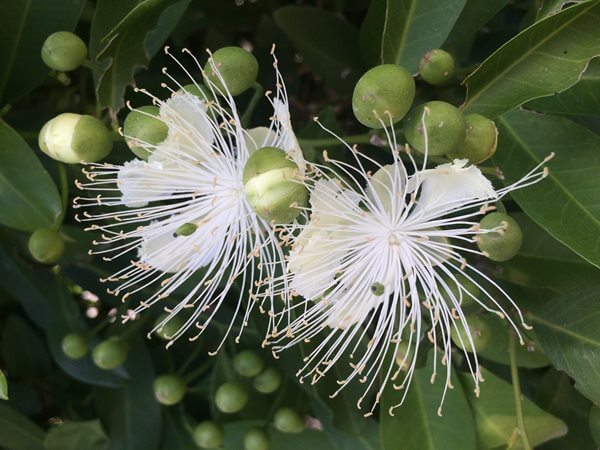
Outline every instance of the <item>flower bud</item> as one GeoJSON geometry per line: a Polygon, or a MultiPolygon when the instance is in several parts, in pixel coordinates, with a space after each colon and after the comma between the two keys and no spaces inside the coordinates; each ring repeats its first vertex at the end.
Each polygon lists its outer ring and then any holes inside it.
{"type": "Polygon", "coordinates": [[[127,342],[117,337],[112,337],[101,342],[93,349],[92,356],[93,361],[96,366],[104,370],[111,370],[116,368],[125,362],[128,352],[128,346],[127,342]]]}
{"type": "Polygon", "coordinates": [[[482,162],[489,158],[495,153],[498,139],[498,131],[493,121],[479,114],[470,114],[464,116],[467,126],[465,139],[462,145],[458,146],[453,152],[447,155],[450,159],[468,159],[471,164],[477,164],[482,162]]]}
{"type": "Polygon", "coordinates": [[[53,159],[66,163],[95,162],[107,157],[112,149],[112,140],[109,131],[101,121],[92,116],[69,113],[63,113],[48,121],[43,127],[40,132],[38,141],[40,149],[53,159]]]}
{"type": "Polygon", "coordinates": [[[184,397],[187,388],[185,380],[180,376],[173,374],[168,374],[166,375],[162,375],[156,378],[153,385],[155,397],[159,403],[170,406],[179,403],[184,397]]]}
{"type": "Polygon", "coordinates": [[[275,412],[273,421],[276,429],[283,433],[299,433],[304,430],[305,424],[301,417],[297,412],[290,408],[285,407],[281,408],[275,412]]]}
{"type": "Polygon", "coordinates": [[[252,54],[241,48],[232,46],[219,49],[210,57],[204,68],[205,75],[215,86],[220,91],[224,94],[227,90],[233,96],[237,96],[251,87],[256,81],[259,66],[257,60],[252,54]]]}
{"type": "Polygon", "coordinates": [[[69,333],[63,337],[61,345],[62,350],[65,355],[69,358],[74,360],[83,358],[88,352],[89,348],[87,340],[79,333],[69,333]]]}
{"type": "Polygon", "coordinates": [[[485,216],[480,222],[480,229],[485,230],[489,230],[496,229],[486,233],[478,234],[475,239],[480,250],[489,258],[494,261],[500,262],[508,260],[515,256],[520,248],[522,241],[522,233],[520,228],[516,221],[506,214],[499,212],[494,212],[485,216]]]}
{"type": "Polygon", "coordinates": [[[453,326],[451,330],[451,336],[452,340],[457,347],[468,352],[473,352],[474,349],[477,352],[484,350],[489,344],[491,337],[491,331],[489,325],[479,316],[472,315],[465,318],[468,325],[468,329],[466,329],[461,321],[455,320],[456,328],[453,326]],[[472,346],[469,340],[469,335],[473,342],[472,346]]]}
{"type": "Polygon", "coordinates": [[[300,182],[299,169],[295,162],[288,158],[286,153],[282,150],[274,147],[264,147],[251,154],[244,168],[243,177],[247,200],[254,211],[261,217],[267,221],[274,221],[278,223],[289,223],[301,213],[300,207],[306,206],[308,201],[308,189],[300,182]]]}
{"type": "Polygon", "coordinates": [[[397,122],[403,118],[409,110],[415,95],[415,83],[410,73],[402,67],[394,64],[384,64],[373,68],[366,72],[358,81],[353,92],[352,105],[356,119],[362,124],[371,128],[379,129],[397,122]]]}
{"type": "Polygon", "coordinates": [[[196,426],[193,432],[193,438],[195,443],[200,447],[206,449],[212,449],[219,448],[222,446],[224,439],[224,435],[223,428],[218,424],[212,421],[203,421],[196,426]]]}
{"type": "Polygon", "coordinates": [[[87,56],[87,48],[85,43],[76,35],[70,32],[64,31],[59,31],[48,36],[43,45],[41,51],[41,55],[43,62],[50,68],[62,72],[70,71],[75,69],[80,66],[87,56]]]}
{"type": "Polygon", "coordinates": [[[244,438],[244,450],[269,450],[270,446],[270,441],[269,437],[265,431],[259,428],[251,428],[245,433],[244,438]]]}
{"type": "Polygon", "coordinates": [[[419,66],[420,74],[424,81],[425,81],[431,85],[437,86],[442,85],[454,76],[455,70],[455,61],[451,54],[441,49],[435,49],[426,53],[421,60],[419,66]]]}
{"type": "Polygon", "coordinates": [[[159,107],[152,105],[146,105],[131,111],[127,116],[124,122],[123,131],[127,145],[137,157],[147,161],[151,152],[143,146],[147,144],[153,146],[158,144],[166,139],[168,132],[168,127],[159,117],[159,107]]]}
{"type": "Polygon", "coordinates": [[[46,228],[39,228],[30,237],[28,243],[28,247],[31,254],[35,260],[41,263],[50,264],[55,263],[60,259],[64,252],[65,246],[63,238],[58,231],[46,228]]]}
{"type": "Polygon", "coordinates": [[[405,136],[411,147],[422,153],[425,153],[425,130],[427,133],[427,151],[429,156],[440,156],[454,151],[458,146],[464,142],[466,131],[466,123],[461,111],[448,103],[440,101],[431,101],[414,108],[407,117],[405,121],[405,136]],[[422,121],[424,115],[425,129],[424,130],[422,121]]]}
{"type": "Polygon", "coordinates": [[[244,377],[253,377],[257,375],[262,371],[264,367],[264,363],[260,357],[257,353],[251,350],[244,350],[235,356],[233,363],[235,369],[237,373],[244,377]]]}
{"type": "Polygon", "coordinates": [[[226,382],[217,389],[215,396],[215,404],[219,410],[225,413],[234,413],[239,411],[244,408],[248,400],[248,392],[242,385],[236,382],[226,382]]]}
{"type": "Polygon", "coordinates": [[[263,394],[269,394],[275,392],[280,386],[282,382],[282,376],[279,370],[273,367],[267,367],[264,371],[257,375],[253,380],[253,386],[255,390],[263,394]]]}

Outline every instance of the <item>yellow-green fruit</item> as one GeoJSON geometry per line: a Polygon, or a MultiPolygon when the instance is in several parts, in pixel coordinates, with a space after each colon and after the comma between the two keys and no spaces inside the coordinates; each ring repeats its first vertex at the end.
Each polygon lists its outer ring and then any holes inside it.
{"type": "Polygon", "coordinates": [[[65,249],[64,241],[59,232],[55,230],[46,228],[39,228],[30,237],[28,243],[28,247],[31,254],[35,260],[42,263],[49,264],[57,262],[63,254],[65,249]]]}
{"type": "Polygon", "coordinates": [[[283,433],[299,433],[304,430],[305,425],[303,420],[299,414],[295,411],[290,408],[285,407],[280,409],[275,412],[273,421],[275,428],[283,433]]]}
{"type": "Polygon", "coordinates": [[[93,361],[96,366],[104,370],[111,370],[116,368],[125,362],[128,352],[128,345],[125,341],[117,337],[112,337],[101,342],[93,349],[92,356],[93,361]]]}
{"type": "Polygon", "coordinates": [[[237,373],[244,377],[253,377],[257,375],[262,371],[264,367],[264,363],[260,357],[257,353],[251,350],[244,350],[235,356],[233,363],[235,369],[237,373]]]}
{"type": "Polygon", "coordinates": [[[261,393],[265,394],[269,394],[275,392],[280,386],[282,382],[282,376],[279,370],[273,367],[267,367],[264,371],[257,375],[253,380],[253,385],[254,389],[261,393]]]}
{"type": "Polygon", "coordinates": [[[498,139],[498,131],[493,121],[479,114],[470,114],[464,116],[467,126],[465,139],[462,145],[458,146],[453,152],[446,155],[450,158],[468,159],[471,164],[477,164],[482,162],[489,158],[495,153],[498,139]]]}
{"type": "Polygon", "coordinates": [[[61,344],[62,351],[67,357],[74,360],[83,358],[88,352],[89,348],[87,340],[79,333],[69,333],[63,337],[61,344]]]}
{"type": "Polygon", "coordinates": [[[41,129],[38,140],[40,149],[53,159],[66,163],[95,162],[105,158],[111,152],[113,143],[109,131],[101,121],[92,116],[69,113],[63,113],[48,121],[41,129]]]}
{"type": "Polygon", "coordinates": [[[462,144],[465,138],[466,132],[466,123],[464,118],[462,112],[452,105],[448,103],[440,101],[432,101],[418,106],[411,111],[405,121],[405,136],[411,147],[422,153],[425,153],[426,142],[425,141],[425,130],[427,133],[427,152],[429,156],[440,156],[452,152],[462,144]],[[425,129],[423,126],[423,120],[425,124],[425,129]]]}
{"type": "Polygon", "coordinates": [[[239,47],[226,47],[218,50],[210,57],[204,68],[205,76],[214,84],[218,91],[223,94],[227,91],[234,96],[241,94],[252,86],[256,81],[259,65],[255,57],[250,53],[239,47]],[[224,82],[226,90],[224,89],[223,82],[224,82]]]}
{"type": "Polygon", "coordinates": [[[408,371],[413,361],[413,352],[407,341],[402,341],[398,344],[398,348],[396,352],[395,359],[396,364],[404,371],[408,371]]]}
{"type": "Polygon", "coordinates": [[[62,31],[51,34],[45,41],[41,50],[41,55],[43,62],[50,68],[59,71],[64,72],[73,70],[80,66],[87,56],[87,48],[85,43],[76,35],[70,32],[62,31]]]}
{"type": "Polygon", "coordinates": [[[415,95],[415,83],[410,73],[402,67],[394,64],[384,64],[373,68],[366,72],[358,81],[353,92],[352,105],[355,116],[359,122],[370,128],[379,129],[397,122],[403,118],[409,110],[415,95]]]}
{"type": "Polygon", "coordinates": [[[180,376],[173,374],[169,374],[165,375],[162,375],[156,378],[153,385],[155,397],[160,404],[167,405],[173,405],[179,403],[184,397],[187,388],[185,380],[180,376]]]}
{"type": "Polygon", "coordinates": [[[289,158],[283,150],[273,147],[262,147],[251,154],[244,168],[243,179],[247,200],[254,211],[266,221],[278,223],[289,223],[299,215],[301,211],[300,207],[306,206],[308,202],[308,190],[300,180],[298,165],[289,158]]]}
{"type": "Polygon", "coordinates": [[[242,385],[236,382],[226,382],[217,389],[215,396],[215,404],[219,410],[225,413],[234,413],[239,411],[244,408],[248,400],[248,392],[242,385]]]}
{"type": "Polygon", "coordinates": [[[218,424],[212,421],[205,421],[198,424],[193,431],[194,442],[201,448],[208,449],[220,448],[224,440],[224,435],[223,428],[218,424]]]}
{"type": "Polygon", "coordinates": [[[521,246],[522,240],[522,233],[520,228],[516,221],[506,214],[499,212],[494,212],[487,215],[481,220],[479,225],[481,230],[490,230],[494,229],[498,230],[476,235],[477,244],[480,250],[485,253],[487,257],[494,261],[500,262],[508,260],[516,255],[521,246]]]}
{"type": "Polygon", "coordinates": [[[269,450],[270,446],[270,441],[269,437],[265,431],[259,428],[252,428],[247,431],[244,437],[244,450],[269,450]]]}
{"type": "Polygon", "coordinates": [[[453,326],[451,330],[451,336],[452,340],[457,347],[468,352],[473,352],[473,349],[478,352],[486,348],[490,342],[491,336],[491,331],[488,325],[481,317],[472,315],[465,318],[469,327],[466,330],[461,320],[456,320],[455,323],[458,330],[453,326]],[[472,346],[469,340],[469,335],[473,342],[472,346]]]}
{"type": "Polygon", "coordinates": [[[152,105],[146,105],[131,111],[127,116],[124,122],[123,131],[127,144],[134,154],[143,160],[147,160],[152,152],[143,145],[154,146],[165,140],[168,133],[168,127],[159,117],[159,107],[152,105]]]}
{"type": "Polygon", "coordinates": [[[433,49],[424,55],[420,62],[419,68],[420,74],[424,81],[434,86],[443,85],[455,75],[455,61],[451,54],[441,49],[433,49]]]}

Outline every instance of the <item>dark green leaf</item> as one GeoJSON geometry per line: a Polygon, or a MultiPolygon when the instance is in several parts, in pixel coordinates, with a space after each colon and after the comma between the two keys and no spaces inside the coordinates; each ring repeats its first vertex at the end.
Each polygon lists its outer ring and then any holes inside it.
{"type": "Polygon", "coordinates": [[[543,0],[536,17],[536,20],[540,20],[551,15],[555,14],[561,10],[566,4],[579,3],[583,1],[589,1],[587,0],[543,0]]]}
{"type": "Polygon", "coordinates": [[[482,63],[480,67],[465,80],[468,90],[468,95],[464,105],[465,112],[482,114],[492,119],[532,99],[563,91],[576,83],[591,58],[600,55],[600,34],[596,31],[600,18],[600,2],[594,1],[570,7],[531,26],[509,41],[482,63]]]}
{"type": "Polygon", "coordinates": [[[50,359],[46,348],[43,342],[32,327],[23,319],[20,316],[14,315],[9,316],[4,324],[3,334],[1,343],[3,360],[5,361],[11,375],[19,379],[41,377],[50,370],[50,359]],[[27,349],[27,351],[20,351],[21,347],[27,349]]]}
{"type": "Polygon", "coordinates": [[[500,166],[506,178],[507,183],[515,182],[528,170],[542,161],[551,152],[555,152],[555,158],[549,162],[549,176],[535,185],[513,192],[512,196],[519,204],[526,214],[556,238],[593,264],[600,266],[600,192],[597,169],[600,165],[600,136],[562,117],[548,116],[522,111],[513,111],[504,115],[496,121],[499,131],[499,145],[493,161],[500,166]]]}
{"type": "Polygon", "coordinates": [[[0,403],[0,442],[3,448],[14,450],[44,450],[44,433],[42,429],[22,414],[16,411],[4,403],[0,403]]]}
{"type": "Polygon", "coordinates": [[[600,299],[600,292],[599,288],[594,288],[566,293],[548,302],[541,308],[530,313],[539,340],[546,354],[556,368],[564,371],[576,380],[575,387],[587,397],[596,403],[600,403],[600,336],[600,311],[598,307],[600,299]]]}
{"type": "Polygon", "coordinates": [[[3,372],[0,369],[0,400],[8,400],[8,386],[6,378],[3,372]]]}
{"type": "Polygon", "coordinates": [[[465,5],[466,0],[373,0],[361,27],[360,34],[360,46],[364,59],[371,66],[384,63],[398,64],[404,67],[412,73],[417,73],[420,59],[429,50],[440,47],[446,39],[465,5]]]}
{"type": "Polygon", "coordinates": [[[101,426],[100,422],[98,419],[82,422],[69,422],[50,428],[46,436],[45,440],[46,450],[109,450],[109,445],[108,438],[101,426]]]}
{"type": "Polygon", "coordinates": [[[164,450],[171,450],[175,448],[183,450],[196,450],[197,448],[192,436],[192,431],[186,422],[185,416],[185,412],[182,407],[173,407],[169,408],[163,408],[163,427],[161,439],[162,440],[161,449],[164,450]]]}
{"type": "Polygon", "coordinates": [[[61,211],[61,202],[56,186],[31,149],[23,139],[5,122],[0,121],[0,224],[26,231],[32,232],[41,227],[56,227],[61,211]]]}

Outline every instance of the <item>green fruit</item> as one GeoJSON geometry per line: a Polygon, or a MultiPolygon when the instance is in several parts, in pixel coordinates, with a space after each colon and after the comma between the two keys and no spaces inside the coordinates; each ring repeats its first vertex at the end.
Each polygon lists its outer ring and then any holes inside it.
{"type": "Polygon", "coordinates": [[[441,49],[435,49],[426,53],[421,60],[419,66],[420,74],[424,81],[432,85],[436,86],[444,84],[455,75],[455,61],[451,54],[441,49]]]}
{"type": "MultiPolygon", "coordinates": [[[[179,314],[172,317],[158,329],[154,332],[162,339],[167,340],[171,340],[176,333],[184,326],[185,322],[183,318],[179,314]]],[[[154,327],[158,326],[171,315],[167,313],[163,313],[158,317],[154,323],[154,327]]]]}
{"type": "Polygon", "coordinates": [[[413,349],[409,345],[407,341],[402,341],[398,344],[398,348],[396,352],[395,361],[398,366],[404,371],[408,371],[412,363],[413,357],[413,349]]]}
{"type": "Polygon", "coordinates": [[[289,223],[299,215],[301,211],[300,207],[308,205],[308,190],[300,180],[298,166],[287,155],[283,150],[273,147],[264,147],[253,152],[247,160],[243,173],[243,181],[248,202],[257,215],[269,222],[282,223],[289,223]]]}
{"type": "Polygon", "coordinates": [[[104,370],[111,370],[116,368],[125,362],[128,352],[128,347],[127,342],[118,337],[112,337],[101,342],[93,349],[92,356],[93,361],[96,366],[104,370]]]}
{"type": "Polygon", "coordinates": [[[56,263],[64,253],[65,247],[64,241],[59,232],[48,228],[39,228],[30,237],[28,243],[28,247],[31,254],[36,261],[47,264],[56,263]]]}
{"type": "Polygon", "coordinates": [[[465,139],[462,145],[458,146],[453,152],[446,155],[452,159],[468,159],[471,164],[477,164],[482,162],[491,157],[496,151],[498,136],[498,131],[493,121],[479,114],[470,114],[464,116],[467,126],[465,139]]]}
{"type": "Polygon", "coordinates": [[[236,382],[226,382],[217,389],[215,396],[215,404],[219,410],[225,413],[234,413],[239,411],[244,408],[248,400],[248,394],[246,389],[240,384],[236,382]]]}
{"type": "Polygon", "coordinates": [[[425,139],[422,121],[424,116],[425,127],[427,132],[428,142],[428,156],[440,156],[451,152],[464,142],[466,131],[466,123],[462,113],[455,107],[445,102],[439,101],[432,101],[418,106],[412,110],[405,120],[405,136],[411,147],[422,153],[425,153],[425,139]]]}
{"type": "Polygon", "coordinates": [[[128,114],[124,122],[123,131],[127,144],[134,154],[143,160],[147,160],[153,151],[147,149],[144,145],[154,146],[165,140],[168,133],[168,126],[159,118],[159,107],[152,105],[147,105],[133,110],[128,114]]]}
{"type": "MultiPolygon", "coordinates": [[[[480,295],[480,288],[472,281],[463,275],[459,274],[454,274],[455,278],[463,289],[459,289],[456,282],[449,278],[445,278],[445,281],[451,293],[458,302],[461,297],[462,292],[462,299],[460,305],[462,307],[476,303],[468,293],[469,293],[476,298],[480,295]]],[[[447,303],[450,308],[454,308],[454,303],[451,302],[445,290],[441,289],[442,296],[447,297],[447,303]]]]}
{"type": "Polygon", "coordinates": [[[276,429],[284,433],[299,433],[303,430],[305,426],[304,422],[299,414],[295,411],[290,408],[285,407],[280,409],[275,412],[273,421],[276,429]]]}
{"type": "Polygon", "coordinates": [[[264,363],[260,357],[257,353],[251,350],[244,350],[235,357],[233,362],[235,370],[243,377],[253,377],[257,375],[262,371],[264,367],[264,363]]]}
{"type": "Polygon", "coordinates": [[[224,436],[223,428],[218,424],[212,421],[203,421],[196,426],[193,432],[194,441],[200,448],[210,449],[219,448],[223,444],[224,436]]]}
{"type": "Polygon", "coordinates": [[[214,101],[214,98],[209,88],[202,84],[189,84],[180,88],[176,93],[181,93],[185,92],[195,96],[201,100],[206,102],[207,101],[214,101]]]}
{"type": "Polygon", "coordinates": [[[462,322],[458,320],[455,321],[458,331],[453,326],[451,330],[451,338],[455,345],[462,350],[472,352],[474,347],[474,350],[478,352],[485,349],[489,344],[491,337],[491,331],[488,325],[481,317],[472,315],[465,318],[468,325],[468,329],[465,329],[462,322]],[[473,348],[469,342],[469,336],[471,336],[473,343],[473,348]]]}
{"type": "Polygon", "coordinates": [[[39,134],[38,143],[41,150],[53,159],[66,163],[95,162],[105,158],[111,152],[113,143],[110,132],[102,122],[94,117],[87,115],[82,115],[71,113],[63,113],[50,120],[44,125],[39,134]]]}
{"type": "Polygon", "coordinates": [[[244,450],[269,450],[270,446],[270,440],[268,435],[262,429],[258,428],[252,428],[247,431],[244,437],[244,450]]]}
{"type": "Polygon", "coordinates": [[[384,64],[373,68],[366,72],[358,81],[353,92],[352,105],[355,116],[360,123],[368,127],[377,129],[392,125],[402,119],[409,110],[415,95],[415,83],[410,73],[402,67],[394,64],[384,64]]]}
{"type": "Polygon", "coordinates": [[[494,212],[485,216],[480,222],[480,229],[485,230],[498,229],[498,231],[493,231],[483,234],[478,234],[475,239],[480,250],[490,259],[494,261],[500,262],[508,260],[515,256],[521,247],[522,239],[522,233],[520,228],[516,221],[506,214],[499,212],[494,212]]]}
{"type": "Polygon", "coordinates": [[[256,81],[259,67],[258,62],[252,54],[239,47],[226,47],[218,50],[211,56],[204,67],[204,74],[207,79],[215,85],[217,92],[226,93],[222,82],[223,80],[227,90],[232,96],[236,96],[242,93],[251,87],[256,81]]]}
{"type": "Polygon", "coordinates": [[[83,358],[88,352],[89,348],[87,340],[79,333],[69,333],[63,337],[61,344],[62,351],[67,357],[74,360],[83,358]]]}
{"type": "Polygon", "coordinates": [[[279,370],[273,367],[267,367],[263,372],[256,376],[253,380],[253,386],[255,390],[261,393],[265,394],[269,394],[275,392],[280,386],[282,382],[282,376],[279,370]]]}
{"type": "Polygon", "coordinates": [[[154,394],[158,402],[164,405],[173,405],[179,403],[185,395],[187,387],[185,380],[180,376],[173,374],[169,374],[165,375],[162,375],[156,378],[154,382],[154,394]]]}
{"type": "Polygon", "coordinates": [[[85,43],[76,35],[70,32],[63,31],[59,31],[48,36],[43,45],[41,51],[41,55],[43,62],[50,68],[59,71],[64,72],[73,70],[80,66],[87,56],[87,48],[85,43]]]}

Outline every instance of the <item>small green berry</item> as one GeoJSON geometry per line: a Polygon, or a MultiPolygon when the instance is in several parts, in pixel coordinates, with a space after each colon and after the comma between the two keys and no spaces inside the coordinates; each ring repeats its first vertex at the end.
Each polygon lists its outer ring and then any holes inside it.
{"type": "Polygon", "coordinates": [[[256,81],[259,67],[258,62],[252,54],[239,47],[226,47],[218,50],[210,57],[204,68],[205,77],[213,83],[218,91],[225,93],[227,90],[232,96],[236,96],[244,92],[252,86],[256,81]],[[222,81],[225,83],[224,89],[222,81]]]}
{"type": "Polygon", "coordinates": [[[217,389],[215,396],[215,404],[219,410],[225,413],[234,413],[239,411],[244,408],[248,400],[248,392],[242,385],[236,382],[226,382],[217,389]]]}
{"type": "Polygon", "coordinates": [[[424,81],[432,85],[436,86],[444,84],[455,75],[455,61],[451,54],[441,49],[435,49],[426,53],[421,60],[419,66],[420,74],[424,81]]]}
{"type": "Polygon", "coordinates": [[[62,351],[67,357],[74,360],[83,358],[87,354],[89,350],[88,342],[81,334],[77,333],[69,333],[63,337],[61,344],[62,351]]]}
{"type": "Polygon", "coordinates": [[[402,119],[409,110],[415,95],[415,83],[410,73],[402,67],[394,64],[383,64],[375,67],[366,72],[358,81],[353,92],[352,105],[355,116],[360,123],[368,127],[377,129],[392,125],[402,119]]]}
{"type": "Polygon", "coordinates": [[[451,338],[455,345],[462,350],[473,352],[473,348],[477,352],[484,350],[489,344],[491,337],[491,331],[488,324],[481,317],[472,315],[465,317],[469,329],[465,329],[462,321],[457,320],[455,323],[458,330],[453,326],[451,330],[451,338]],[[473,347],[469,341],[469,335],[473,342],[473,347]]]}
{"type": "Polygon", "coordinates": [[[253,386],[255,390],[261,393],[265,394],[269,394],[275,392],[280,386],[282,382],[282,376],[279,370],[273,367],[267,367],[263,372],[256,376],[253,380],[253,386]]]}
{"type": "Polygon", "coordinates": [[[410,146],[421,153],[425,153],[425,131],[427,132],[428,156],[440,156],[451,152],[464,142],[466,131],[466,123],[461,111],[448,103],[440,101],[431,101],[416,107],[410,112],[405,121],[405,136],[410,146]],[[422,120],[426,123],[424,131],[422,120]]]}
{"type": "Polygon", "coordinates": [[[80,66],[87,56],[87,48],[85,43],[76,35],[70,32],[64,31],[59,31],[48,36],[43,45],[41,51],[41,55],[43,62],[50,68],[59,71],[64,72],[73,70],[80,66]]]}
{"type": "Polygon", "coordinates": [[[412,363],[413,357],[413,352],[407,341],[402,341],[398,343],[398,348],[396,352],[395,360],[396,364],[400,367],[402,371],[408,371],[412,363]]]}
{"type": "Polygon", "coordinates": [[[93,349],[92,356],[93,361],[96,366],[104,370],[111,370],[116,368],[125,362],[128,352],[128,347],[127,342],[118,337],[111,337],[101,342],[93,349]]]}
{"type": "Polygon", "coordinates": [[[499,212],[494,212],[487,215],[481,220],[479,225],[481,230],[490,230],[494,229],[498,230],[476,235],[476,239],[479,249],[489,258],[494,261],[500,262],[508,260],[515,256],[521,247],[522,239],[522,233],[520,228],[516,221],[506,214],[499,212]]]}
{"type": "Polygon", "coordinates": [[[284,433],[299,433],[303,430],[305,426],[304,422],[299,414],[295,411],[290,408],[285,407],[280,409],[275,412],[273,421],[276,429],[284,433]]]}
{"type": "Polygon", "coordinates": [[[260,357],[257,353],[251,350],[244,350],[235,356],[233,363],[234,367],[238,374],[244,377],[253,377],[257,375],[262,371],[264,367],[264,363],[260,357]]]}
{"type": "Polygon", "coordinates": [[[41,263],[50,264],[55,263],[60,259],[64,252],[65,248],[65,244],[63,239],[59,232],[55,230],[47,228],[39,228],[30,237],[28,243],[28,247],[31,254],[35,260],[41,263]]]}
{"type": "Polygon", "coordinates": [[[269,437],[265,431],[259,428],[250,428],[246,433],[244,437],[244,450],[269,450],[270,446],[270,441],[269,437]]]}
{"type": "Polygon", "coordinates": [[[159,117],[159,107],[152,105],[147,105],[133,110],[128,114],[124,121],[123,132],[128,146],[136,156],[143,160],[147,160],[152,152],[144,146],[146,145],[153,146],[158,144],[166,139],[168,132],[168,127],[159,117]]]}
{"type": "Polygon", "coordinates": [[[200,447],[206,449],[220,448],[224,441],[224,432],[222,427],[218,424],[212,421],[203,421],[196,426],[193,433],[194,442],[200,447]]]}
{"type": "Polygon", "coordinates": [[[185,381],[182,377],[175,374],[165,374],[167,375],[162,375],[156,378],[153,385],[155,397],[160,404],[167,405],[173,405],[179,403],[185,395],[187,387],[185,381]]]}
{"type": "Polygon", "coordinates": [[[496,152],[498,137],[498,131],[493,121],[479,114],[469,114],[464,116],[467,126],[465,139],[462,145],[458,146],[453,152],[446,155],[452,159],[468,159],[471,164],[479,164],[492,156],[496,152]]]}

